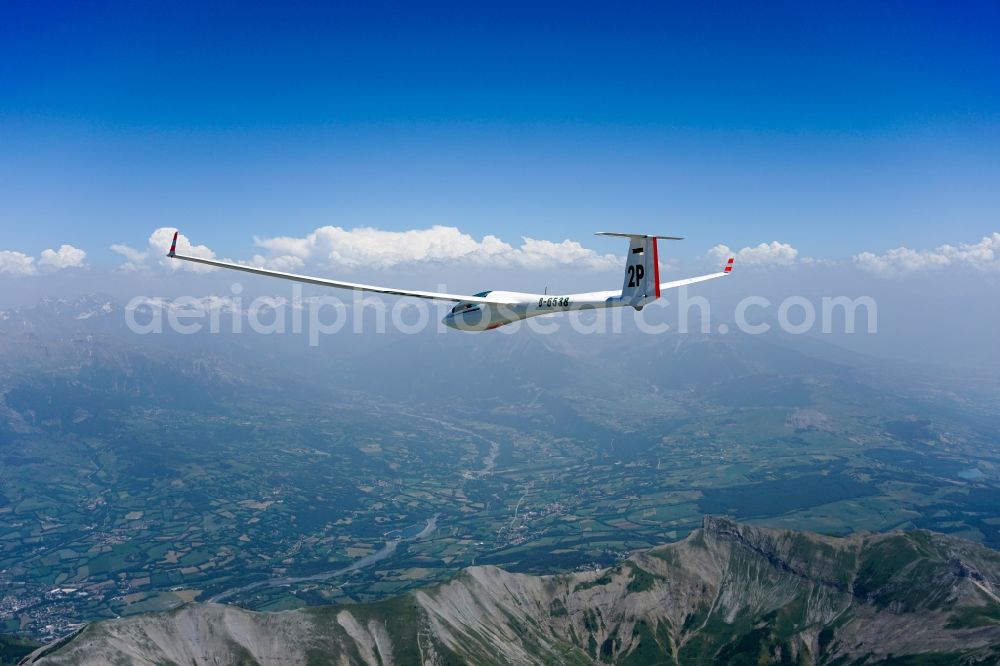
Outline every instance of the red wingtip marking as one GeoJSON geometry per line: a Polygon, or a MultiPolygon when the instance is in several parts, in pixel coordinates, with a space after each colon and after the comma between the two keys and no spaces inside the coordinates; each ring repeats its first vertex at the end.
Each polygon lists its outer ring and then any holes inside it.
{"type": "Polygon", "coordinates": [[[176,245],[179,231],[175,231],[173,235],[172,243],[169,252],[170,256],[174,254],[176,250],[176,245]]]}
{"type": "Polygon", "coordinates": [[[724,270],[724,272],[729,273],[731,272],[733,268],[734,258],[729,258],[729,259],[724,270]]]}

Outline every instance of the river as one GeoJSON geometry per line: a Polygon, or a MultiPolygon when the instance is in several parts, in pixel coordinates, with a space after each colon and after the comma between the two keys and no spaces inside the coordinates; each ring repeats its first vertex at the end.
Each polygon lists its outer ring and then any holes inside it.
{"type": "MultiPolygon", "coordinates": [[[[437,527],[437,521],[439,514],[434,514],[431,518],[427,519],[424,528],[411,537],[403,536],[387,540],[380,550],[360,558],[347,566],[335,570],[299,577],[280,577],[263,580],[247,585],[226,590],[211,597],[208,601],[216,603],[236,595],[259,589],[289,585],[306,582],[313,582],[331,579],[363,568],[387,558],[393,554],[401,542],[420,540],[430,535],[437,527]]],[[[404,535],[411,528],[398,532],[404,535]]]]}

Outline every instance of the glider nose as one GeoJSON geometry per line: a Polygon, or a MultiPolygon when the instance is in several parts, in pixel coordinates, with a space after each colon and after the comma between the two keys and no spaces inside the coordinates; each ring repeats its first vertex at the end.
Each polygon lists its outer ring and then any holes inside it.
{"type": "Polygon", "coordinates": [[[477,331],[488,330],[490,323],[491,314],[487,309],[475,304],[460,304],[453,309],[453,311],[446,315],[442,321],[446,325],[454,329],[464,331],[477,331]]]}

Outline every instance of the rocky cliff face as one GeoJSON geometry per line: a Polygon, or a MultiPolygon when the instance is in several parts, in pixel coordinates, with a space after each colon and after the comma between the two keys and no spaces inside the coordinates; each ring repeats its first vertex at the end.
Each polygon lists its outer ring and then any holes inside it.
{"type": "Polygon", "coordinates": [[[750,526],[708,517],[703,526],[684,541],[640,553],[616,567],[602,571],[540,577],[514,574],[492,567],[471,567],[446,584],[382,602],[352,606],[322,607],[279,613],[259,613],[225,605],[191,604],[169,612],[95,623],[60,643],[37,650],[25,664],[359,664],[408,666],[414,664],[735,664],[1000,663],[1000,554],[972,543],[921,531],[837,538],[750,526]]]}

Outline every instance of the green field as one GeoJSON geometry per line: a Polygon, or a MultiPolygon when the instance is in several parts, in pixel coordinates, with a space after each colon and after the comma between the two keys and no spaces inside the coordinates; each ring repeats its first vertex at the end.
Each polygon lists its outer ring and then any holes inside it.
{"type": "MultiPolygon", "coordinates": [[[[72,629],[74,623],[215,598],[265,609],[376,599],[441,580],[472,564],[494,564],[525,572],[550,573],[614,564],[635,550],[685,537],[707,512],[777,526],[831,533],[926,526],[1000,547],[1000,464],[990,408],[969,401],[945,404],[934,394],[890,392],[879,378],[798,357],[792,370],[747,363],[735,379],[682,365],[631,378],[612,368],[546,352],[541,358],[523,361],[515,375],[386,396],[363,383],[374,379],[345,369],[337,387],[310,390],[226,384],[211,376],[178,397],[160,384],[167,367],[134,365],[128,382],[149,372],[149,396],[140,399],[106,386],[112,379],[98,372],[95,386],[45,374],[8,375],[4,403],[31,427],[1,427],[0,594],[12,601],[1,611],[5,629],[51,638],[72,629]],[[387,558],[353,570],[335,573],[382,549],[386,541],[404,532],[408,535],[387,558]],[[418,538],[413,536],[436,515],[436,529],[418,538]]],[[[425,370],[397,358],[400,378],[425,370]]]]}

